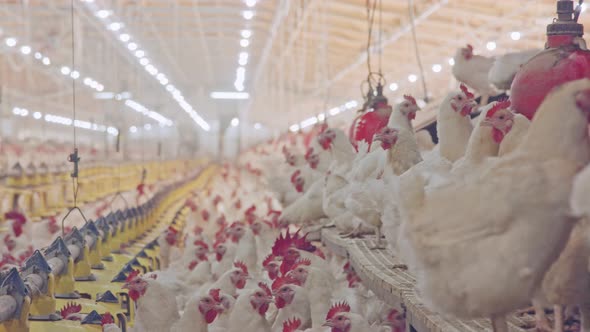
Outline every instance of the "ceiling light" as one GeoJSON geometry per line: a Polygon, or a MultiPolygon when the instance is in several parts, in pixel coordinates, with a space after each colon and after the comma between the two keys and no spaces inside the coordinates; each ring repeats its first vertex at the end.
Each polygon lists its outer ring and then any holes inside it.
{"type": "Polygon", "coordinates": [[[20,110],[20,114],[18,114],[24,117],[26,117],[28,115],[29,111],[26,109],[24,108],[20,110]]]}
{"type": "Polygon", "coordinates": [[[21,109],[17,107],[14,107],[12,111],[14,115],[20,115],[21,111],[21,109]]]}
{"type": "Polygon", "coordinates": [[[98,92],[100,93],[95,93],[94,96],[95,99],[102,99],[106,100],[113,99],[114,95],[114,93],[112,92],[98,92]]]}
{"type": "Polygon", "coordinates": [[[69,75],[71,71],[69,67],[65,66],[61,67],[61,73],[64,75],[69,75]]]}
{"type": "Polygon", "coordinates": [[[245,92],[211,92],[210,97],[214,99],[247,99],[249,98],[249,94],[245,92]]]}
{"type": "Polygon", "coordinates": [[[108,28],[113,31],[117,31],[121,29],[122,28],[122,24],[118,22],[114,22],[110,24],[109,24],[108,28]]]}
{"type": "Polygon", "coordinates": [[[240,92],[244,90],[244,86],[243,83],[239,82],[235,82],[234,85],[235,89],[240,92]]]}
{"type": "Polygon", "coordinates": [[[262,127],[260,123],[255,123],[254,126],[254,128],[258,130],[262,128],[260,127],[262,127]]]}
{"type": "Polygon", "coordinates": [[[426,102],[424,100],[420,99],[418,99],[417,102],[417,107],[418,105],[421,109],[422,108],[426,106],[426,102]]]}
{"type": "Polygon", "coordinates": [[[149,64],[149,60],[147,58],[143,58],[140,60],[140,64],[144,66],[148,65],[149,64]]]}
{"type": "Polygon", "coordinates": [[[48,57],[44,57],[42,60],[42,63],[45,65],[50,65],[51,63],[50,59],[48,57]]]}
{"type": "Polygon", "coordinates": [[[34,59],[41,60],[43,58],[42,54],[39,52],[35,52],[34,57],[36,58],[34,59]]]}
{"type": "Polygon", "coordinates": [[[249,7],[254,7],[256,5],[257,1],[258,0],[245,0],[245,4],[249,7]]]}
{"type": "Polygon", "coordinates": [[[164,74],[162,73],[160,73],[155,77],[159,80],[161,80],[166,78],[164,74]]]}
{"type": "Polygon", "coordinates": [[[104,90],[104,86],[101,84],[97,84],[96,89],[97,91],[102,92],[104,90]]]}
{"type": "Polygon", "coordinates": [[[244,19],[249,20],[253,18],[254,14],[254,12],[250,10],[247,10],[242,12],[242,15],[244,19]]]}
{"type": "Polygon", "coordinates": [[[299,130],[299,128],[300,128],[298,124],[293,124],[295,125],[291,125],[289,128],[289,129],[291,132],[295,132],[299,130]]]}
{"type": "Polygon", "coordinates": [[[324,121],[325,119],[325,114],[323,113],[319,114],[317,117],[318,121],[324,121]]]}
{"type": "Polygon", "coordinates": [[[439,64],[434,64],[432,67],[432,71],[436,73],[438,73],[442,70],[442,66],[439,64]]]}
{"type": "Polygon", "coordinates": [[[398,84],[394,83],[392,83],[389,85],[389,89],[392,91],[394,91],[398,90],[399,87],[398,84]]]}
{"type": "Polygon", "coordinates": [[[408,81],[412,83],[416,82],[417,80],[417,76],[413,74],[410,74],[408,77],[408,81]]]}
{"type": "Polygon", "coordinates": [[[234,117],[231,121],[231,126],[234,127],[238,126],[239,124],[239,119],[236,117],[234,117]]]}
{"type": "Polygon", "coordinates": [[[151,130],[152,128],[151,124],[147,123],[149,124],[145,124],[144,127],[145,130],[151,130]]]}
{"type": "Polygon", "coordinates": [[[449,65],[453,66],[455,65],[455,61],[454,58],[450,58],[448,61],[449,65]]]}
{"type": "Polygon", "coordinates": [[[38,112],[34,112],[33,115],[34,119],[41,119],[42,117],[42,113],[38,112]]]}
{"type": "Polygon", "coordinates": [[[510,36],[512,40],[516,40],[514,41],[520,40],[521,36],[521,33],[519,32],[511,32],[510,36]]]}
{"type": "Polygon", "coordinates": [[[496,43],[492,41],[491,41],[486,44],[486,48],[491,51],[496,49],[496,43]]]}
{"type": "Polygon", "coordinates": [[[25,54],[26,55],[30,54],[31,52],[31,47],[26,45],[25,45],[20,48],[21,53],[25,54]]]}
{"type": "Polygon", "coordinates": [[[172,92],[174,90],[174,86],[170,84],[166,86],[166,90],[170,92],[172,92]]]}
{"type": "Polygon", "coordinates": [[[241,36],[246,39],[251,37],[252,33],[251,30],[242,30],[241,32],[241,36]]]}
{"type": "Polygon", "coordinates": [[[127,45],[127,46],[130,51],[132,51],[136,50],[138,46],[137,45],[137,44],[132,42],[127,45]]]}
{"type": "Polygon", "coordinates": [[[244,66],[248,63],[248,59],[246,58],[244,58],[240,57],[238,62],[240,66],[244,66]]]}
{"type": "Polygon", "coordinates": [[[351,100],[344,104],[345,108],[349,109],[354,108],[358,106],[358,104],[356,100],[351,100]]]}
{"type": "Polygon", "coordinates": [[[130,35],[125,33],[119,35],[119,39],[123,42],[126,42],[130,40],[130,35]]]}
{"type": "Polygon", "coordinates": [[[243,47],[248,47],[250,43],[249,40],[245,39],[241,39],[240,41],[240,45],[243,47]]]}
{"type": "Polygon", "coordinates": [[[71,78],[75,79],[79,78],[80,74],[78,71],[74,70],[75,71],[72,71],[70,75],[71,77],[71,78]]]}
{"type": "Polygon", "coordinates": [[[137,128],[136,126],[131,126],[129,129],[130,132],[132,133],[136,133],[138,129],[137,128]]]}
{"type": "Polygon", "coordinates": [[[106,18],[112,14],[112,12],[107,10],[98,10],[100,11],[96,12],[96,16],[103,19],[106,18]]]}
{"type": "Polygon", "coordinates": [[[17,40],[14,38],[10,37],[5,39],[5,44],[10,47],[14,47],[17,43],[17,40]]]}
{"type": "Polygon", "coordinates": [[[165,79],[160,80],[160,84],[165,86],[166,85],[169,83],[168,79],[165,78],[165,79]]]}
{"type": "Polygon", "coordinates": [[[145,54],[146,53],[142,50],[138,50],[135,52],[135,56],[139,58],[142,58],[145,54]]]}
{"type": "Polygon", "coordinates": [[[85,79],[84,77],[83,83],[86,85],[90,86],[90,85],[92,81],[93,80],[87,77],[85,79]]]}

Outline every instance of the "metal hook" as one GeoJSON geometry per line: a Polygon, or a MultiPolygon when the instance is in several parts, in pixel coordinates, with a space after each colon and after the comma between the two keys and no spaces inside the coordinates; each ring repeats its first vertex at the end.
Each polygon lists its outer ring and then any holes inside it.
{"type": "Polygon", "coordinates": [[[78,148],[74,148],[74,152],[68,156],[68,161],[74,164],[74,171],[70,174],[72,178],[78,178],[79,167],[79,163],[80,159],[78,155],[78,148]]]}
{"type": "Polygon", "coordinates": [[[80,214],[85,222],[86,224],[88,221],[87,219],[79,207],[75,206],[71,208],[70,208],[66,215],[63,218],[61,222],[62,230],[62,235],[66,236],[65,235],[65,232],[64,223],[68,216],[75,210],[79,211],[80,214]]]}
{"type": "Polygon", "coordinates": [[[114,201],[115,201],[117,197],[120,197],[123,201],[125,204],[125,209],[127,210],[129,207],[128,201],[125,198],[121,193],[119,190],[114,196],[111,201],[110,200],[109,206],[111,210],[111,212],[113,212],[112,205],[114,201]]]}

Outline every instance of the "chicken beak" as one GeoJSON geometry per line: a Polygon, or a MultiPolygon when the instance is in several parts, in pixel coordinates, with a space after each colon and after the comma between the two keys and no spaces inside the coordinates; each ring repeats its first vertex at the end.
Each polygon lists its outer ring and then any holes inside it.
{"type": "Polygon", "coordinates": [[[333,327],[334,325],[333,321],[330,319],[331,320],[327,320],[321,325],[324,327],[333,327]]]}
{"type": "Polygon", "coordinates": [[[122,289],[130,289],[129,286],[129,285],[130,284],[126,283],[122,285],[122,289]]]}

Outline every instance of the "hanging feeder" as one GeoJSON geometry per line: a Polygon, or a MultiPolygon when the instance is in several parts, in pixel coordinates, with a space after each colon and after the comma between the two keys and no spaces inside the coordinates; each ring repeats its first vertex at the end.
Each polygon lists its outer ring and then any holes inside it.
{"type": "Polygon", "coordinates": [[[356,149],[358,141],[365,141],[370,145],[373,139],[374,134],[387,125],[393,108],[388,104],[388,100],[383,94],[383,85],[379,82],[376,88],[376,92],[374,96],[371,89],[367,97],[366,102],[361,111],[364,111],[365,107],[368,111],[357,116],[351,125],[349,133],[351,142],[356,149]]]}
{"type": "Polygon", "coordinates": [[[583,0],[579,2],[578,6],[574,9],[574,2],[569,0],[558,0],[557,5],[557,19],[547,26],[547,42],[544,50],[527,62],[516,75],[513,81],[511,89],[511,102],[514,110],[532,119],[537,109],[548,93],[555,87],[567,82],[584,78],[590,78],[590,53],[587,49],[583,36],[584,30],[582,24],[577,23],[581,11],[583,0]]]}

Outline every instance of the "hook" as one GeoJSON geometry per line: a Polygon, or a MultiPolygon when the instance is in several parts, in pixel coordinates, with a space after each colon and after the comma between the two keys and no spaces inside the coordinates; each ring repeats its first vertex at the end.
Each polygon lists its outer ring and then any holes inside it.
{"type": "Polygon", "coordinates": [[[122,192],[118,191],[117,192],[112,199],[109,204],[109,206],[111,210],[111,212],[113,212],[112,205],[114,201],[115,201],[117,197],[120,197],[123,201],[125,204],[125,209],[127,210],[129,207],[128,201],[125,198],[121,193],[122,192]]]}
{"type": "Polygon", "coordinates": [[[61,222],[62,230],[62,235],[65,235],[65,232],[64,223],[68,216],[75,210],[79,211],[80,214],[85,222],[86,224],[88,221],[87,219],[79,207],[75,206],[71,208],[70,208],[66,215],[63,218],[61,222]]]}
{"type": "Polygon", "coordinates": [[[74,171],[70,174],[72,178],[78,178],[79,167],[79,163],[80,159],[78,155],[78,148],[74,148],[74,152],[68,156],[68,161],[74,164],[74,171]]]}

